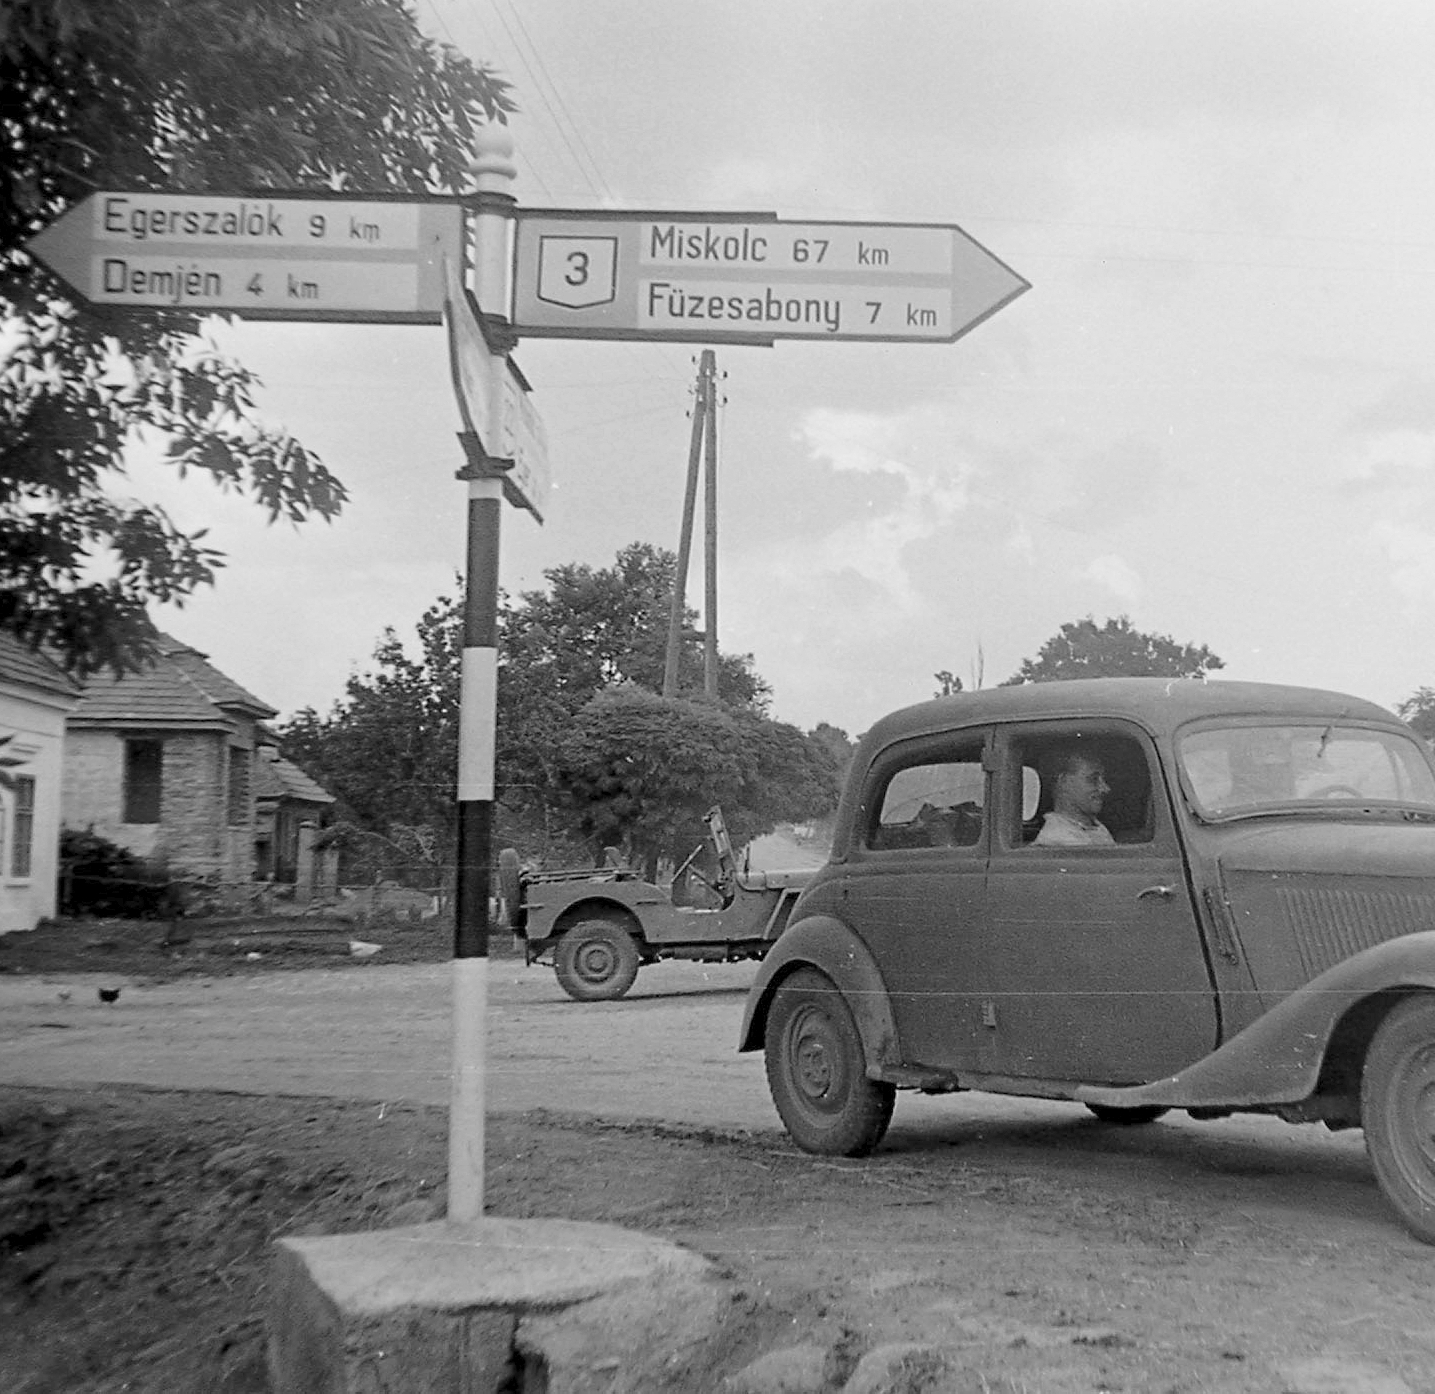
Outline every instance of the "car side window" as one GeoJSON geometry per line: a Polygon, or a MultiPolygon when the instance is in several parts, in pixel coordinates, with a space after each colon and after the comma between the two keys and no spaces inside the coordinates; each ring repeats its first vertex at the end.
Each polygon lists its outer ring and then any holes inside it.
{"type": "Polygon", "coordinates": [[[1097,850],[1114,845],[1151,843],[1156,834],[1150,765],[1143,744],[1134,736],[1090,728],[1080,731],[1057,729],[1022,733],[1011,746],[1020,774],[1020,828],[1010,834],[1011,846],[1044,846],[1097,850]]]}
{"type": "Polygon", "coordinates": [[[868,847],[875,851],[932,847],[969,847],[980,843],[984,826],[985,776],[982,759],[983,743],[978,740],[937,752],[923,751],[925,757],[900,764],[888,775],[879,800],[873,800],[878,810],[869,830],[868,847]]]}

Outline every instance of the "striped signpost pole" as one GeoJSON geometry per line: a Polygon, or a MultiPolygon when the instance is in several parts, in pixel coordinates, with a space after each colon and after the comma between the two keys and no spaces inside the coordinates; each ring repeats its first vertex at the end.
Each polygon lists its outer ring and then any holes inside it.
{"type": "Polygon", "coordinates": [[[473,300],[450,267],[446,310],[455,390],[466,429],[460,436],[467,462],[458,475],[467,483],[467,546],[459,727],[458,828],[453,971],[453,1064],[451,1080],[447,1218],[456,1223],[482,1219],[484,1198],[486,1016],[496,731],[498,566],[504,482],[513,465],[501,457],[504,390],[507,385],[508,236],[514,201],[508,189],[515,175],[510,137],[499,127],[480,133],[474,171],[473,300]]]}

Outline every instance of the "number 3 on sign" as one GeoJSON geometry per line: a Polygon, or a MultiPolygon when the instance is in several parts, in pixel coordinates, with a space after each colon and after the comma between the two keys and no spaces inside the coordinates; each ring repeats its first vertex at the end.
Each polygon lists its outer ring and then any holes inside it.
{"type": "Polygon", "coordinates": [[[573,309],[592,308],[613,302],[616,292],[616,264],[618,239],[614,237],[567,237],[541,236],[539,242],[536,297],[540,301],[573,309]]]}

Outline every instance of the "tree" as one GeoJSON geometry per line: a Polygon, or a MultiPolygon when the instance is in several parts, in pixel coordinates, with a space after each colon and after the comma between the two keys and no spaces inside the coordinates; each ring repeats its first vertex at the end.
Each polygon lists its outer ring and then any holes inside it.
{"type": "MultiPolygon", "coordinates": [[[[598,569],[575,562],[546,570],[547,591],[530,591],[503,605],[504,664],[571,712],[584,704],[598,689],[630,681],[656,692],[662,689],[670,608],[676,569],[675,553],[637,541],[620,550],[612,567],[598,569]]],[[[727,704],[765,709],[771,695],[768,686],[754,673],[752,656],[718,654],[718,696],[727,704]]],[[[703,688],[701,642],[695,629],[696,613],[689,608],[685,613],[678,673],[678,692],[697,693],[703,688]]]]}
{"type": "Polygon", "coordinates": [[[0,82],[5,159],[0,165],[0,625],[35,646],[45,645],[78,671],[139,666],[157,637],[146,605],[182,599],[214,576],[222,556],[151,503],[124,498],[126,448],[151,442],[181,477],[192,469],[252,496],[274,519],[332,518],[344,502],[344,488],[311,451],[253,416],[253,376],[199,335],[195,316],[179,312],[77,310],[65,288],[22,250],[25,240],[96,188],[228,193],[251,188],[450,192],[462,186],[475,128],[513,108],[506,83],[456,52],[426,40],[403,0],[7,0],[0,11],[0,82]]]}
{"type": "Polygon", "coordinates": [[[808,734],[809,738],[821,745],[827,750],[839,772],[845,771],[856,749],[855,743],[844,730],[826,722],[820,722],[808,734]]]}
{"type": "Polygon", "coordinates": [[[1409,697],[1399,704],[1397,714],[1412,727],[1420,737],[1428,742],[1435,742],[1435,688],[1421,686],[1409,697]]]}
{"type": "Polygon", "coordinates": [[[368,829],[391,836],[395,827],[425,826],[438,831],[443,841],[451,840],[456,791],[462,606],[456,598],[442,596],[424,614],[417,625],[418,658],[410,657],[395,630],[386,628],[375,650],[372,671],[347,679],[344,696],[322,717],[312,708],[304,708],[280,729],[284,752],[340,799],[343,814],[368,829]]]}
{"type": "Polygon", "coordinates": [[[1224,667],[1224,662],[1204,645],[1179,644],[1168,636],[1136,631],[1124,614],[1098,626],[1092,616],[1062,625],[1058,633],[1044,643],[1036,658],[1024,659],[1018,671],[1002,685],[1018,685],[1030,682],[1126,676],[1205,677],[1210,671],[1224,667]]]}
{"type": "MultiPolygon", "coordinates": [[[[701,813],[721,801],[735,837],[747,837],[790,819],[826,811],[835,799],[839,763],[824,741],[766,717],[768,690],[747,656],[720,655],[721,685],[734,700],[701,701],[701,660],[691,636],[682,657],[688,695],[670,700],[659,697],[669,602],[662,586],[676,565],[673,555],[643,543],[620,550],[613,568],[565,565],[545,572],[551,588],[501,602],[497,748],[499,836],[518,845],[566,855],[579,845],[593,855],[614,840],[656,856],[702,832],[701,813]]],[[[455,809],[462,602],[445,596],[419,622],[415,658],[392,630],[384,631],[370,672],[352,677],[326,717],[305,708],[280,730],[287,754],[334,793],[360,825],[392,837],[394,826],[430,828],[445,857],[451,853],[455,809]]]]}
{"type": "Polygon", "coordinates": [[[792,821],[830,811],[837,793],[838,770],[827,749],[795,728],[750,710],[728,709],[705,701],[662,697],[631,683],[599,693],[578,712],[557,749],[554,774],[564,805],[572,811],[576,829],[595,853],[606,845],[618,845],[633,862],[653,867],[661,856],[677,861],[704,839],[703,813],[720,803],[730,834],[738,845],[784,821],[792,821]]]}

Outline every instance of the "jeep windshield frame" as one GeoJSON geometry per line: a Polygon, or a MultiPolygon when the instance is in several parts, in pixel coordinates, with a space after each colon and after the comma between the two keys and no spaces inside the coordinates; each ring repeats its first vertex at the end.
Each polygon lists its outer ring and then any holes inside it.
{"type": "Polygon", "coordinates": [[[1338,717],[1326,720],[1303,718],[1224,718],[1193,723],[1177,732],[1176,749],[1180,780],[1190,806],[1201,822],[1220,823],[1267,816],[1378,814],[1435,819],[1435,770],[1428,752],[1411,732],[1338,717]]]}

